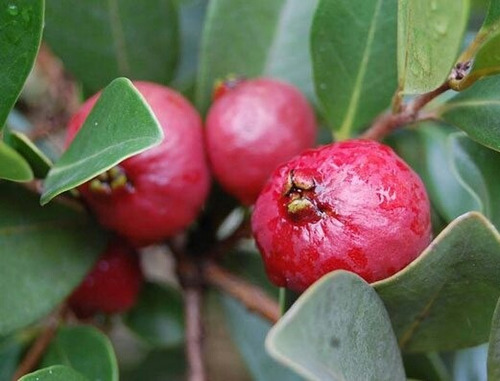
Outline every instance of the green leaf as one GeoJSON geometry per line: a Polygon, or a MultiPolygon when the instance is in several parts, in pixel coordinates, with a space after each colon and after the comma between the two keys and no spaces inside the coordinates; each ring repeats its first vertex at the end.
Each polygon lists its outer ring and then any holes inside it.
{"type": "Polygon", "coordinates": [[[465,213],[473,210],[482,211],[482,207],[477,197],[469,192],[454,169],[452,146],[448,137],[457,130],[437,122],[422,122],[417,124],[415,129],[407,129],[392,135],[388,141],[402,158],[409,163],[422,179],[428,192],[432,204],[439,214],[448,222],[465,213]]]}
{"type": "Polygon", "coordinates": [[[91,381],[118,381],[118,367],[113,348],[107,337],[97,329],[91,326],[66,326],[59,329],[56,336],[51,343],[42,361],[42,366],[59,365],[65,365],[74,369],[79,372],[91,381]]]}
{"type": "Polygon", "coordinates": [[[399,87],[405,94],[415,94],[428,92],[434,89],[446,81],[456,60],[462,44],[462,37],[466,29],[469,15],[469,0],[403,0],[398,3],[398,65],[399,87]]]}
{"type": "Polygon", "coordinates": [[[19,337],[13,335],[5,338],[0,339],[0,380],[11,380],[21,359],[24,349],[25,345],[19,337]]]}
{"type": "Polygon", "coordinates": [[[12,148],[24,157],[32,169],[35,177],[40,178],[45,178],[53,163],[46,156],[25,134],[15,131],[11,131],[8,129],[4,129],[4,141],[12,148]]]}
{"type": "Polygon", "coordinates": [[[4,142],[0,140],[0,179],[5,179],[13,181],[22,182],[29,181],[33,179],[33,173],[29,165],[25,159],[18,153],[4,142]]]}
{"type": "Polygon", "coordinates": [[[281,380],[292,381],[303,379],[275,361],[268,355],[264,349],[264,345],[267,334],[272,326],[269,323],[249,311],[242,305],[232,298],[225,295],[220,295],[229,329],[232,338],[239,349],[255,381],[281,380]]]}
{"type": "Polygon", "coordinates": [[[196,102],[199,109],[206,110],[210,102],[212,89],[215,81],[232,73],[249,77],[268,76],[284,80],[294,84],[310,97],[312,96],[312,78],[309,51],[309,30],[313,13],[318,0],[299,1],[295,0],[255,0],[251,1],[241,0],[213,0],[209,2],[202,41],[200,63],[197,85],[196,102]]]}
{"type": "Polygon", "coordinates": [[[419,380],[432,381],[450,381],[451,377],[443,361],[436,352],[431,353],[415,354],[407,354],[403,356],[403,360],[407,377],[419,380]]]}
{"type": "Polygon", "coordinates": [[[0,182],[0,264],[0,336],[30,324],[46,315],[74,289],[91,267],[105,245],[105,236],[94,221],[81,211],[57,203],[43,208],[39,206],[36,195],[15,184],[0,182]]]}
{"type": "MultiPolygon", "coordinates": [[[[452,380],[454,381],[487,380],[487,375],[486,363],[487,361],[487,344],[458,351],[454,353],[452,367],[452,380]]],[[[493,381],[494,379],[489,380],[493,381]]]]}
{"type": "Polygon", "coordinates": [[[485,20],[481,29],[483,29],[498,28],[500,23],[500,2],[497,1],[499,0],[490,0],[489,2],[489,6],[487,14],[485,20]]]}
{"type": "Polygon", "coordinates": [[[44,38],[56,54],[61,57],[65,65],[83,84],[87,93],[95,93],[115,78],[121,76],[167,84],[173,77],[178,57],[178,15],[174,0],[150,0],[146,3],[134,0],[90,0],[83,2],[76,0],[47,0],[46,27],[44,33],[44,38]]]}
{"type": "Polygon", "coordinates": [[[178,290],[168,287],[153,283],[146,283],[143,287],[140,294],[138,303],[124,317],[125,324],[133,331],[149,343],[156,347],[168,347],[178,345],[184,343],[184,307],[181,295],[178,290]]]}
{"type": "Polygon", "coordinates": [[[396,42],[396,26],[397,0],[378,0],[374,1],[356,0],[321,0],[315,13],[311,32],[311,43],[315,88],[329,124],[336,132],[336,139],[345,139],[352,136],[363,128],[376,116],[390,105],[392,97],[397,87],[396,42]]]}
{"type": "Polygon", "coordinates": [[[49,172],[44,184],[44,191],[41,197],[42,206],[59,194],[70,189],[78,186],[114,166],[125,159],[148,149],[160,143],[163,137],[163,131],[151,109],[140,93],[135,88],[130,81],[124,78],[118,78],[106,87],[70,146],[49,172]]]}
{"type": "Polygon", "coordinates": [[[500,302],[498,302],[493,315],[491,326],[491,330],[489,340],[489,344],[487,362],[488,380],[496,380],[500,379],[500,302]]]}
{"type": "Polygon", "coordinates": [[[19,379],[19,381],[91,381],[80,373],[69,367],[60,365],[56,365],[35,371],[35,372],[28,374],[19,379]]]}
{"type": "Polygon", "coordinates": [[[0,12],[0,44],[1,48],[0,61],[0,132],[4,125],[8,114],[17,99],[32,68],[39,48],[44,20],[44,0],[4,0],[1,5],[0,12]]]}
{"type": "Polygon", "coordinates": [[[373,285],[384,302],[388,311],[401,348],[409,352],[421,352],[451,350],[479,344],[487,341],[493,312],[500,293],[500,237],[494,227],[478,212],[470,212],[454,220],[431,244],[416,260],[403,270],[389,278],[373,285]]]}
{"type": "Polygon", "coordinates": [[[498,195],[500,192],[500,181],[497,176],[498,170],[500,166],[500,153],[489,149],[467,138],[466,134],[460,133],[450,136],[455,170],[458,174],[466,189],[478,200],[481,207],[480,211],[500,230],[500,202],[498,195]]]}
{"type": "Polygon", "coordinates": [[[372,380],[406,380],[401,356],[389,318],[382,302],[372,287],[356,275],[345,271],[335,271],[322,278],[306,291],[271,330],[266,341],[268,350],[272,356],[310,380],[363,380],[368,374],[372,380]]]}
{"type": "Polygon", "coordinates": [[[150,351],[142,361],[134,366],[120,370],[120,381],[185,381],[186,377],[186,369],[187,369],[185,352],[183,347],[173,347],[166,349],[162,349],[150,351]]]}

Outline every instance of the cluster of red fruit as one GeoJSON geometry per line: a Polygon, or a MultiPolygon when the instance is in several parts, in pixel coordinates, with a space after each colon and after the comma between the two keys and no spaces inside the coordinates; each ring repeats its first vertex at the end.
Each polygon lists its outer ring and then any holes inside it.
{"type": "MultiPolygon", "coordinates": [[[[372,141],[354,140],[306,150],[314,145],[316,137],[316,122],[314,112],[303,95],[291,85],[275,80],[262,78],[253,80],[237,80],[220,84],[214,93],[214,101],[207,115],[204,129],[199,115],[193,106],[178,93],[166,87],[146,82],[133,83],[153,110],[165,133],[165,138],[160,145],[126,160],[119,165],[80,187],[81,195],[102,224],[130,242],[111,245],[84,282],[69,300],[74,309],[85,315],[99,311],[109,313],[123,311],[131,306],[140,287],[142,276],[133,248],[155,243],[177,234],[193,222],[203,206],[209,190],[211,172],[226,191],[245,205],[255,204],[252,219],[252,228],[269,276],[276,285],[302,291],[325,273],[338,269],[354,271],[370,282],[387,277],[404,267],[420,253],[430,241],[430,218],[429,203],[423,184],[415,173],[388,147],[372,141]],[[113,267],[117,262],[114,279],[101,286],[98,280],[105,271],[109,275],[113,267]],[[111,288],[108,302],[105,297],[107,288],[111,288]]],[[[98,98],[97,94],[85,103],[69,124],[67,144],[71,142],[98,98]]]]}

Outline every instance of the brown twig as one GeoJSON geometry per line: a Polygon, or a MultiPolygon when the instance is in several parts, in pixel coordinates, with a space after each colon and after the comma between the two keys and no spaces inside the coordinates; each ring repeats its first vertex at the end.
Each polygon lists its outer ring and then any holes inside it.
{"type": "Polygon", "coordinates": [[[420,111],[423,107],[435,98],[450,89],[448,81],[432,91],[421,95],[415,98],[413,101],[402,107],[401,111],[395,114],[384,114],[379,117],[370,128],[360,136],[364,139],[379,140],[381,139],[394,130],[404,125],[406,125],[422,119],[420,111]]]}
{"type": "Polygon", "coordinates": [[[203,328],[201,316],[202,296],[202,291],[201,287],[189,287],[184,288],[185,309],[186,335],[186,355],[188,363],[188,381],[206,381],[206,372],[203,357],[203,328]]]}
{"type": "Polygon", "coordinates": [[[280,317],[280,309],[278,303],[271,298],[260,288],[247,282],[244,280],[230,273],[214,263],[210,262],[205,264],[203,271],[204,277],[207,283],[216,287],[243,303],[248,309],[258,314],[272,323],[276,323],[280,317]]]}
{"type": "Polygon", "coordinates": [[[15,381],[33,370],[38,363],[48,347],[49,346],[66,311],[66,305],[62,305],[47,318],[46,324],[42,332],[35,340],[16,370],[12,380],[15,381]]]}
{"type": "Polygon", "coordinates": [[[246,217],[239,226],[228,236],[222,240],[217,243],[214,248],[210,251],[209,256],[213,258],[219,258],[226,254],[229,250],[233,248],[241,239],[250,237],[251,235],[250,220],[246,217]]]}

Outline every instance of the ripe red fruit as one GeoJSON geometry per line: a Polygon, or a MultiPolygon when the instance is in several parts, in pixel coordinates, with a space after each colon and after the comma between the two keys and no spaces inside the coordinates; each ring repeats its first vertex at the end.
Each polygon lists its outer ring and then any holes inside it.
{"type": "Polygon", "coordinates": [[[429,243],[431,238],[430,205],[424,185],[412,169],[387,146],[373,141],[354,140],[332,144],[304,152],[276,170],[257,200],[252,218],[252,229],[265,264],[268,275],[274,284],[301,292],[323,275],[338,268],[356,273],[369,282],[383,279],[399,271],[416,258],[429,243]]]}
{"type": "Polygon", "coordinates": [[[97,313],[101,313],[110,314],[124,312],[131,308],[135,303],[143,281],[143,277],[137,253],[129,246],[122,241],[112,241],[105,250],[92,269],[81,284],[72,294],[68,300],[68,304],[78,317],[83,318],[89,317],[97,313]]]}
{"type": "MultiPolygon", "coordinates": [[[[208,166],[205,155],[201,118],[189,102],[176,92],[164,86],[146,82],[134,82],[134,84],[148,102],[163,128],[165,137],[160,145],[127,159],[111,170],[79,188],[83,197],[97,216],[101,224],[127,238],[138,247],[157,242],[175,234],[187,227],[197,216],[208,194],[210,179],[208,166]]],[[[67,136],[68,145],[82,125],[98,98],[98,93],[86,102],[70,121],[67,136]]]]}
{"type": "Polygon", "coordinates": [[[206,141],[210,164],[215,177],[225,190],[247,205],[254,203],[269,176],[278,165],[305,149],[313,146],[316,136],[316,125],[314,112],[303,95],[291,85],[271,79],[262,78],[251,80],[244,80],[236,84],[233,88],[227,89],[216,99],[209,111],[206,121],[206,141]]]}

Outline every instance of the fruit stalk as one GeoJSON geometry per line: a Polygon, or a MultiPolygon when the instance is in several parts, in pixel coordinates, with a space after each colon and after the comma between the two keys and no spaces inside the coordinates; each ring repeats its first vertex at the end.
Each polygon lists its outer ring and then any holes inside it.
{"type": "Polygon", "coordinates": [[[202,291],[201,287],[193,286],[188,286],[184,288],[185,310],[186,332],[186,355],[188,362],[188,381],[204,381],[207,379],[206,375],[206,371],[203,359],[203,329],[201,316],[202,298],[202,291]]]}

